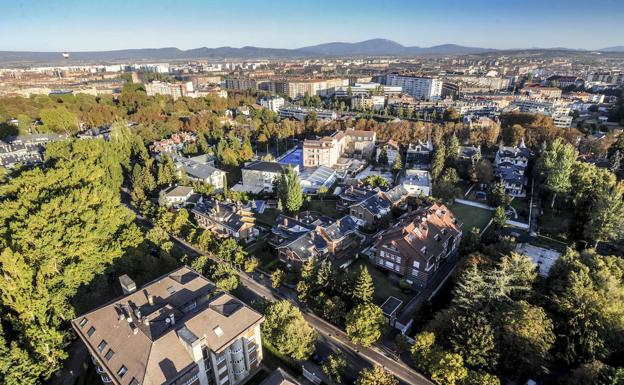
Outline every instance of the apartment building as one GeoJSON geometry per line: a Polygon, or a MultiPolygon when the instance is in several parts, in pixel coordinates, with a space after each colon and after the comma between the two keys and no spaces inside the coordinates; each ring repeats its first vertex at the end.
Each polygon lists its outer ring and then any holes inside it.
{"type": "Polygon", "coordinates": [[[408,283],[422,287],[427,285],[441,265],[458,249],[462,234],[462,225],[446,206],[439,204],[434,204],[428,207],[406,216],[393,227],[385,231],[378,237],[375,247],[375,254],[372,258],[373,262],[379,267],[390,271],[404,278],[408,283]]]}
{"type": "Polygon", "coordinates": [[[436,100],[441,98],[443,81],[441,79],[429,77],[423,77],[402,75],[390,73],[386,77],[386,85],[393,86],[400,86],[402,90],[415,98],[420,99],[436,100]]]}
{"type": "Polygon", "coordinates": [[[366,158],[373,154],[375,149],[376,133],[373,131],[365,131],[350,128],[344,131],[337,131],[332,135],[313,140],[305,139],[303,146],[303,167],[322,166],[331,167],[337,163],[339,158],[344,154],[354,155],[366,158]]]}
{"type": "Polygon", "coordinates": [[[348,85],[348,79],[338,78],[333,79],[289,80],[287,82],[287,93],[290,98],[296,98],[301,97],[307,94],[311,96],[315,95],[326,96],[331,95],[336,87],[348,85]]]}
{"type": "Polygon", "coordinates": [[[295,119],[300,121],[304,121],[310,114],[314,114],[318,120],[335,120],[338,116],[336,112],[330,110],[326,110],[315,108],[310,108],[295,106],[286,106],[279,109],[278,113],[279,113],[280,118],[284,119],[288,118],[295,119]]]}
{"type": "Polygon", "coordinates": [[[280,108],[284,106],[285,102],[284,98],[277,96],[267,96],[260,98],[257,100],[258,104],[262,106],[264,108],[271,110],[275,112],[278,112],[280,108]]]}
{"type": "Polygon", "coordinates": [[[233,78],[229,78],[225,79],[225,83],[224,84],[226,89],[241,90],[247,90],[251,89],[253,90],[257,89],[257,82],[255,79],[240,77],[233,78]]]}
{"type": "Polygon", "coordinates": [[[258,368],[262,359],[262,343],[260,327],[264,317],[229,294],[218,291],[213,283],[190,268],[185,266],[164,275],[138,289],[133,281],[126,275],[119,278],[125,295],[71,321],[74,330],[85,345],[104,383],[119,385],[235,385],[243,382],[258,368]]]}
{"type": "Polygon", "coordinates": [[[370,83],[356,83],[351,85],[335,87],[333,93],[334,97],[341,98],[353,97],[363,95],[365,96],[370,95],[381,95],[385,96],[398,95],[403,92],[402,87],[398,86],[390,86],[372,82],[370,83]]]}
{"type": "Polygon", "coordinates": [[[148,96],[160,95],[169,95],[175,100],[181,97],[186,96],[194,92],[193,83],[191,82],[177,83],[173,83],[154,81],[145,85],[146,92],[148,96]]]}

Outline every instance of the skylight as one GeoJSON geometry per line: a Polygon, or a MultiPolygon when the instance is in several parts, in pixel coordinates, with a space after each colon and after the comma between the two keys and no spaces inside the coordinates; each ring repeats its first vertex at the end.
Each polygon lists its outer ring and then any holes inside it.
{"type": "Polygon", "coordinates": [[[213,330],[218,337],[224,336],[223,335],[224,333],[221,327],[220,326],[216,326],[213,330]]]}

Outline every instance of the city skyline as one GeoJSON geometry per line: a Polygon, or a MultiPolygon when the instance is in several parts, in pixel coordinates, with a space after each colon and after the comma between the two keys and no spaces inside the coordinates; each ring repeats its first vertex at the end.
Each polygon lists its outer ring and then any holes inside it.
{"type": "Polygon", "coordinates": [[[280,0],[260,4],[242,0],[237,0],[226,3],[190,1],[184,5],[140,0],[128,3],[115,0],[99,4],[74,1],[50,4],[36,0],[25,0],[5,5],[0,21],[0,35],[15,36],[15,31],[19,31],[19,37],[0,42],[0,51],[99,51],[125,49],[176,47],[181,49],[249,46],[290,49],[331,42],[356,42],[374,38],[385,38],[407,46],[425,47],[448,44],[497,49],[563,47],[573,49],[595,49],[623,45],[624,25],[618,22],[624,17],[624,4],[611,0],[604,0],[580,13],[576,9],[583,4],[578,1],[555,1],[543,4],[533,0],[521,3],[501,4],[487,0],[465,3],[453,0],[437,2],[409,2],[390,0],[381,5],[372,1],[332,3],[324,0],[310,4],[295,4],[280,0]]]}

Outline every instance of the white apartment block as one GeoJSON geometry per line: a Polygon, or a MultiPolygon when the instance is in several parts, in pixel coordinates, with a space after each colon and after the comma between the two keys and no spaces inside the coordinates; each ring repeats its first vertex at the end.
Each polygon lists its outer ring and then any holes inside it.
{"type": "Polygon", "coordinates": [[[275,112],[278,112],[280,108],[284,106],[285,102],[284,98],[277,96],[268,96],[258,99],[258,103],[264,108],[269,109],[275,112]]]}
{"type": "Polygon", "coordinates": [[[426,77],[406,76],[395,74],[388,74],[386,77],[386,84],[389,86],[400,86],[404,92],[418,99],[423,99],[436,100],[441,98],[443,81],[437,78],[426,77]]]}

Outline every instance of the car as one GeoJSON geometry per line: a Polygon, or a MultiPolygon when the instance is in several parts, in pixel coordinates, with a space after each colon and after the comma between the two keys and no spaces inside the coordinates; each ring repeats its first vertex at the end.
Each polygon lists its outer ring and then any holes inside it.
{"type": "Polygon", "coordinates": [[[318,353],[312,354],[311,361],[318,365],[322,365],[324,361],[324,358],[318,353]]]}

